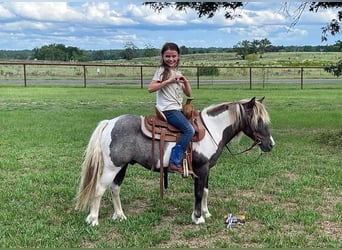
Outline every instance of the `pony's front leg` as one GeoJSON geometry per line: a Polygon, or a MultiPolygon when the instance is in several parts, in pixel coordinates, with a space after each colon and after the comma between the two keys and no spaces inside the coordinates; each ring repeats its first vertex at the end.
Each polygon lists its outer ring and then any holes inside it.
{"type": "Polygon", "coordinates": [[[127,219],[122,209],[120,197],[120,191],[121,187],[113,182],[110,187],[111,191],[112,200],[114,208],[114,213],[112,217],[113,220],[120,219],[118,220],[123,220],[127,219]]]}
{"type": "Polygon", "coordinates": [[[98,224],[98,217],[101,199],[106,189],[107,188],[101,185],[98,185],[96,188],[95,195],[91,204],[90,211],[89,215],[87,216],[86,221],[87,223],[93,226],[97,226],[98,224]]]}
{"type": "Polygon", "coordinates": [[[195,178],[194,186],[195,200],[192,216],[192,220],[196,225],[205,223],[205,220],[202,214],[202,203],[204,191],[205,181],[207,178],[206,176],[205,179],[202,172],[199,176],[198,174],[198,178],[195,178]]]}

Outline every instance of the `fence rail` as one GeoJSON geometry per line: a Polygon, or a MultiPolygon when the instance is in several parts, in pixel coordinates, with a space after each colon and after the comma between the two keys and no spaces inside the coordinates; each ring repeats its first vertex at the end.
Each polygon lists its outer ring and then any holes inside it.
{"type": "MultiPolygon", "coordinates": [[[[104,63],[62,63],[28,62],[24,62],[0,62],[0,84],[5,83],[9,84],[21,82],[25,87],[36,84],[52,84],[61,82],[65,84],[81,84],[84,88],[91,84],[137,84],[142,88],[149,83],[152,78],[156,66],[148,65],[123,65],[104,63]]],[[[293,84],[301,89],[310,84],[325,84],[325,86],[332,84],[339,87],[341,86],[342,80],[335,77],[324,71],[324,67],[320,66],[181,66],[180,68],[183,73],[192,83],[196,83],[196,87],[198,88],[210,85],[213,86],[242,85],[249,89],[251,89],[261,84],[263,88],[268,84],[277,84],[277,86],[288,84],[293,84]]]]}

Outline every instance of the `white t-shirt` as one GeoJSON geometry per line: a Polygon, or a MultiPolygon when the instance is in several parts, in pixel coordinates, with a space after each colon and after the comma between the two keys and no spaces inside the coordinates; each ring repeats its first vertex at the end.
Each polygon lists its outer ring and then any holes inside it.
{"type": "MultiPolygon", "coordinates": [[[[166,85],[162,88],[156,91],[156,105],[161,111],[170,110],[181,110],[182,108],[183,94],[183,90],[181,84],[176,82],[172,83],[166,85]]],[[[155,72],[153,79],[154,80],[162,82],[162,73],[164,72],[164,68],[162,67],[158,67],[155,72]]],[[[181,75],[181,72],[177,70],[172,70],[170,71],[171,75],[181,75]]]]}

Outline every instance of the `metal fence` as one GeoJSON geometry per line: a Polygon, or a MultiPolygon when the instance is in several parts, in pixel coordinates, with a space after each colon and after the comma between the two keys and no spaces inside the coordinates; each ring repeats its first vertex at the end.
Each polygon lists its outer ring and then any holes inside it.
{"type": "MultiPolygon", "coordinates": [[[[0,62],[0,85],[17,84],[21,85],[25,87],[37,85],[73,85],[85,87],[99,85],[116,86],[129,84],[136,87],[144,88],[151,80],[156,66],[152,65],[122,65],[106,63],[104,64],[86,63],[62,63],[26,62],[0,62]]],[[[227,66],[181,66],[180,69],[185,76],[198,88],[244,88],[248,89],[263,88],[296,88],[300,89],[309,88],[342,88],[342,79],[336,78],[332,74],[325,72],[324,67],[306,66],[227,66]]]]}

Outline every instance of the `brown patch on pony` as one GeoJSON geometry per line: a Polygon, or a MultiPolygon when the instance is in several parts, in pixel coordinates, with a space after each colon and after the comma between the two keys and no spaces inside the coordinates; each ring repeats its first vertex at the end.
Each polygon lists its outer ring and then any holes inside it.
{"type": "Polygon", "coordinates": [[[216,116],[223,112],[224,112],[228,109],[229,103],[223,103],[218,105],[212,106],[211,106],[207,109],[206,113],[210,116],[216,116]]]}

